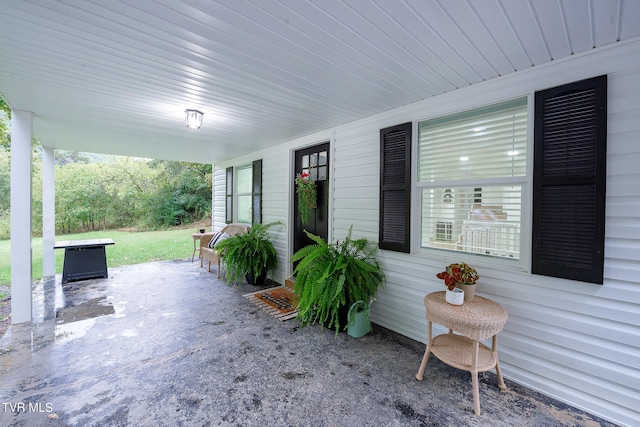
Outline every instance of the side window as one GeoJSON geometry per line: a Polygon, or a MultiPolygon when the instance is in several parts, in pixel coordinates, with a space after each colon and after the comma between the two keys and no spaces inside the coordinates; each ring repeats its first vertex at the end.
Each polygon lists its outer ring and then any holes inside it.
{"type": "Polygon", "coordinates": [[[248,164],[236,168],[235,184],[235,203],[237,215],[236,216],[236,221],[242,223],[251,223],[252,219],[252,165],[248,164]]]}
{"type": "Polygon", "coordinates": [[[233,222],[233,195],[234,191],[233,180],[234,172],[233,167],[228,167],[225,172],[226,172],[225,200],[225,222],[228,224],[233,222]]]}
{"type": "Polygon", "coordinates": [[[252,165],[252,223],[254,224],[262,222],[261,216],[262,212],[262,160],[255,160],[252,165]]]}
{"type": "Polygon", "coordinates": [[[261,222],[262,198],[262,160],[256,160],[251,164],[235,167],[237,168],[230,167],[226,169],[226,178],[225,219],[226,223],[237,222],[249,224],[261,222]]]}
{"type": "Polygon", "coordinates": [[[532,273],[595,283],[603,284],[605,208],[607,115],[607,76],[601,76],[550,89],[536,93],[533,200],[533,226],[532,273]]]}

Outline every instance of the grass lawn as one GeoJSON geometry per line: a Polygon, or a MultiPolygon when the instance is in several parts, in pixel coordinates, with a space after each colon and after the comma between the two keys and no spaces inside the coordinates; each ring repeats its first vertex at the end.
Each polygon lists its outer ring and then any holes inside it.
{"type": "MultiPolygon", "coordinates": [[[[163,260],[191,258],[193,251],[193,241],[191,236],[199,227],[195,226],[191,228],[175,229],[162,231],[140,232],[131,232],[110,230],[98,231],[76,234],[56,235],[56,241],[67,240],[78,240],[102,238],[110,238],[114,240],[115,245],[106,246],[107,264],[111,267],[163,260]]],[[[10,240],[1,240],[0,245],[0,286],[10,285],[10,240]]],[[[42,238],[32,238],[32,261],[33,281],[39,280],[42,276],[42,238]]],[[[64,249],[56,249],[55,253],[56,265],[56,274],[62,274],[64,249]]]]}

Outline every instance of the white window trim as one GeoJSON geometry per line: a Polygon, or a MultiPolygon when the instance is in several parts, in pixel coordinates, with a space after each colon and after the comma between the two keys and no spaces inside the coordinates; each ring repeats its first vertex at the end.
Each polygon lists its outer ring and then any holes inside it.
{"type": "MultiPolygon", "coordinates": [[[[253,168],[252,163],[237,166],[233,168],[234,178],[233,186],[234,184],[233,193],[233,222],[237,222],[248,223],[246,221],[241,221],[238,216],[240,211],[238,201],[238,196],[249,196],[251,204],[251,201],[252,194],[251,187],[249,193],[240,193],[238,190],[238,186],[240,182],[238,175],[239,170],[249,169],[253,174],[253,168]]],[[[251,224],[252,217],[252,212],[248,221],[249,224],[251,224]]],[[[249,208],[252,209],[252,206],[249,208]]]]}
{"type": "MultiPolygon", "coordinates": [[[[531,274],[531,265],[533,186],[533,162],[534,124],[535,120],[534,107],[534,93],[528,93],[501,99],[487,100],[474,105],[467,105],[459,109],[445,113],[414,120],[412,128],[412,163],[411,230],[411,254],[446,264],[454,262],[465,262],[471,265],[481,265],[499,270],[521,272],[531,274]],[[421,246],[422,227],[422,189],[431,187],[426,183],[418,183],[419,152],[418,148],[419,123],[425,121],[439,117],[447,116],[523,97],[527,97],[528,117],[526,176],[512,179],[496,178],[478,180],[478,186],[498,184],[506,182],[513,183],[519,183],[523,186],[521,192],[520,256],[518,260],[502,258],[434,248],[426,248],[421,246]]],[[[449,184],[449,182],[440,181],[438,187],[449,184]]],[[[455,186],[453,181],[450,186],[455,186]]]]}

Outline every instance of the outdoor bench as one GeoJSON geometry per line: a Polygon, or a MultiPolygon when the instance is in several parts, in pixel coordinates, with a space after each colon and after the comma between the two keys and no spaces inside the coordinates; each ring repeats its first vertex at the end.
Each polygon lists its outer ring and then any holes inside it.
{"type": "Polygon", "coordinates": [[[208,271],[210,272],[211,263],[217,264],[218,268],[217,273],[217,278],[221,279],[221,259],[222,255],[215,248],[215,243],[226,238],[233,236],[238,233],[243,232],[248,232],[251,225],[239,223],[232,223],[227,225],[219,232],[212,232],[203,234],[200,238],[200,254],[201,268],[205,259],[208,263],[208,271]],[[213,241],[216,236],[216,241],[213,241]]]}

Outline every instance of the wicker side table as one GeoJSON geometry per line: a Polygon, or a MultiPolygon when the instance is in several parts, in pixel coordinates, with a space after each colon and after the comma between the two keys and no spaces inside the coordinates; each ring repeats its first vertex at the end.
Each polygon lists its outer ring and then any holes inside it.
{"type": "Polygon", "coordinates": [[[503,328],[508,316],[502,306],[487,298],[475,296],[474,300],[459,306],[454,306],[445,301],[445,291],[429,293],[424,299],[428,324],[428,337],[426,349],[416,379],[422,380],[430,352],[443,362],[453,367],[470,372],[472,377],[474,408],[476,415],[480,415],[478,380],[478,372],[488,371],[495,367],[498,380],[498,387],[502,390],[506,389],[499,366],[497,350],[497,342],[498,334],[503,328]],[[449,328],[449,333],[432,337],[432,322],[434,322],[449,328]],[[492,337],[492,345],[491,349],[479,342],[492,337]]]}
{"type": "MultiPolygon", "coordinates": [[[[195,253],[198,252],[199,254],[200,246],[200,239],[203,234],[204,233],[193,233],[192,236],[194,247],[192,257],[192,261],[193,263],[195,257],[195,253]]],[[[201,257],[200,253],[199,255],[199,259],[201,257]]]]}

